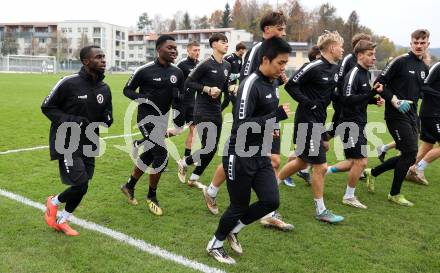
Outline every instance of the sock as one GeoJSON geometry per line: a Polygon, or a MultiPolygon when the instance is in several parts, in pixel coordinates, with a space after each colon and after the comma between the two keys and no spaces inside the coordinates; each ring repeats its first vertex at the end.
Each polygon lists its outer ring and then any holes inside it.
{"type": "Polygon", "coordinates": [[[193,173],[193,175],[192,173],[189,180],[193,180],[198,181],[198,180],[200,176],[193,173]]]}
{"type": "Polygon", "coordinates": [[[57,223],[60,224],[61,224],[69,220],[71,215],[71,213],[70,213],[65,210],[63,210],[61,214],[61,216],[58,220],[57,223]]]}
{"type": "Polygon", "coordinates": [[[126,184],[127,188],[132,189],[134,189],[136,184],[138,180],[139,179],[137,179],[132,176],[129,177],[131,178],[129,178],[127,183],[126,184]]]}
{"type": "Polygon", "coordinates": [[[185,149],[184,156],[187,157],[191,155],[191,149],[189,148],[190,149],[186,148],[185,149]]]}
{"type": "Polygon", "coordinates": [[[235,234],[240,232],[246,225],[244,224],[239,220],[238,219],[237,225],[233,228],[231,232],[235,234]]]}
{"type": "Polygon", "coordinates": [[[427,167],[429,163],[422,159],[416,166],[416,169],[420,171],[424,171],[426,167],[427,167]]]}
{"type": "Polygon", "coordinates": [[[338,169],[336,168],[337,167],[331,166],[327,168],[327,170],[326,174],[330,174],[338,172],[338,169]]]}
{"type": "Polygon", "coordinates": [[[314,199],[315,203],[316,211],[317,215],[320,215],[323,211],[327,210],[326,209],[323,198],[317,198],[319,199],[314,199]]]}
{"type": "Polygon", "coordinates": [[[151,199],[156,198],[156,194],[157,188],[153,188],[150,186],[149,185],[149,189],[148,193],[147,198],[151,199]]]}
{"type": "Polygon", "coordinates": [[[51,199],[52,206],[53,205],[58,206],[62,203],[58,200],[58,195],[54,197],[51,199]]]}
{"type": "Polygon", "coordinates": [[[386,144],[384,145],[382,145],[380,149],[382,152],[387,152],[389,150],[389,146],[386,144]]]}
{"type": "Polygon", "coordinates": [[[356,188],[353,188],[347,185],[346,191],[344,197],[342,198],[347,199],[352,198],[354,197],[355,189],[356,188]]]}
{"type": "Polygon", "coordinates": [[[214,198],[215,198],[219,190],[219,188],[213,185],[212,181],[211,184],[208,186],[207,191],[208,195],[214,198]]]}
{"type": "Polygon", "coordinates": [[[223,247],[223,242],[225,241],[222,241],[218,240],[214,235],[213,238],[209,241],[208,246],[208,248],[218,248],[223,247]]]}

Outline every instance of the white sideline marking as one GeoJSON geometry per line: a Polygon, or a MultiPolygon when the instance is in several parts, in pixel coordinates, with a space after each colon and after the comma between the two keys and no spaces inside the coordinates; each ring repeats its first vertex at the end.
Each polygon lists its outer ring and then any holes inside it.
{"type": "MultiPolygon", "coordinates": [[[[16,153],[20,152],[37,150],[50,148],[48,147],[50,146],[35,146],[37,147],[26,148],[10,150],[0,152],[0,155],[8,154],[12,153],[16,153]]],[[[124,137],[133,136],[141,134],[140,132],[136,132],[138,133],[131,134],[127,134],[111,136],[103,137],[102,139],[104,140],[118,138],[124,137]]]]}
{"type": "MultiPolygon", "coordinates": [[[[157,246],[152,245],[142,240],[134,238],[125,234],[79,218],[72,216],[71,218],[71,222],[83,228],[97,232],[108,236],[116,240],[135,247],[145,252],[182,265],[202,272],[211,273],[227,273],[224,271],[216,268],[210,267],[206,265],[186,258],[163,249],[157,246]]],[[[23,196],[4,190],[0,188],[0,195],[18,202],[45,212],[46,208],[43,204],[33,201],[23,196]]]]}

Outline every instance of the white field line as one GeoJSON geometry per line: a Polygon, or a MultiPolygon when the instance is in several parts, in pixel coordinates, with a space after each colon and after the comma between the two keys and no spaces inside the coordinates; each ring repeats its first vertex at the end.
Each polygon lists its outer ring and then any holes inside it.
{"type": "MultiPolygon", "coordinates": [[[[211,273],[225,273],[225,271],[216,268],[210,267],[206,265],[186,258],[163,249],[157,246],[152,245],[142,240],[134,238],[130,236],[112,229],[104,227],[95,223],[91,222],[72,216],[71,222],[85,229],[92,230],[110,237],[116,240],[130,245],[150,254],[176,263],[202,272],[211,273]]],[[[45,212],[46,208],[43,204],[33,201],[23,196],[4,190],[0,188],[0,195],[18,202],[45,212]]]]}
{"type": "MultiPolygon", "coordinates": [[[[50,147],[48,146],[37,146],[35,147],[25,148],[10,150],[0,152],[0,155],[22,152],[27,151],[39,150],[43,149],[47,149],[50,147]]],[[[124,137],[133,136],[141,134],[140,132],[136,132],[138,133],[130,134],[116,135],[112,136],[108,136],[101,138],[104,140],[118,138],[124,137]]]]}

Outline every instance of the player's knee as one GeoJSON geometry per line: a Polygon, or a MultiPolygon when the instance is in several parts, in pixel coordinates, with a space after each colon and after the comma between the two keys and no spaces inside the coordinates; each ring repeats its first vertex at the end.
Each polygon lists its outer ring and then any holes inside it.
{"type": "Polygon", "coordinates": [[[418,151],[412,151],[408,152],[403,152],[401,156],[405,163],[410,165],[410,166],[414,164],[416,160],[417,152],[418,151]]]}
{"type": "Polygon", "coordinates": [[[265,202],[265,204],[267,208],[268,212],[274,211],[278,209],[280,205],[279,198],[276,198],[269,200],[265,202]]]}

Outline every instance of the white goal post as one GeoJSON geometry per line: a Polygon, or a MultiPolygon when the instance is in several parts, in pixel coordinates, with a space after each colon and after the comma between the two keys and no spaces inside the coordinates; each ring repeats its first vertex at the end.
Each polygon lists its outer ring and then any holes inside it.
{"type": "Polygon", "coordinates": [[[0,63],[0,70],[10,72],[48,73],[56,73],[57,69],[56,56],[44,56],[22,55],[7,55],[0,58],[4,59],[0,63]]]}

